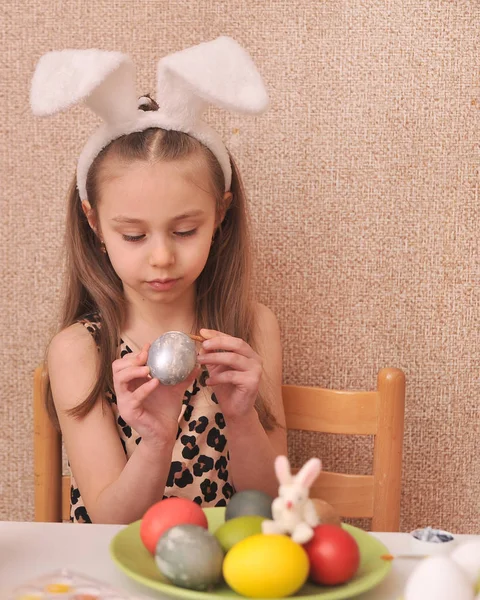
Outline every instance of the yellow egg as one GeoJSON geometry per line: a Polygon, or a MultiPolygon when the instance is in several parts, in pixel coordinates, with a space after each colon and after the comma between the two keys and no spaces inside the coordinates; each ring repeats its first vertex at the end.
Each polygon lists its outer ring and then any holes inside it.
{"type": "Polygon", "coordinates": [[[71,589],[71,585],[64,583],[54,583],[50,584],[45,587],[45,591],[52,594],[64,594],[68,593],[71,589]]]}
{"type": "Polygon", "coordinates": [[[284,597],[294,594],[306,581],[309,570],[309,562],[308,557],[303,547],[292,541],[288,536],[280,535],[268,535],[258,534],[246,538],[235,545],[226,555],[223,565],[223,573],[225,580],[230,587],[239,594],[253,598],[275,598],[284,597]]]}

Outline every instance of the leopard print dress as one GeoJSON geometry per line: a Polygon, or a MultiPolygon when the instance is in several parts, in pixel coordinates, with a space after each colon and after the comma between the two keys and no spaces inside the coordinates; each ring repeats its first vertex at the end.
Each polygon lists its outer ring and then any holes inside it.
{"type": "MultiPolygon", "coordinates": [[[[235,493],[228,471],[229,457],[224,418],[214,394],[204,383],[208,374],[205,370],[185,393],[178,423],[178,428],[171,465],[164,492],[164,497],[180,496],[190,499],[203,507],[226,506],[228,499],[235,493]]],[[[141,441],[141,437],[123,420],[119,413],[115,395],[112,390],[107,390],[106,397],[111,406],[115,416],[118,432],[125,453],[128,459],[141,441]]],[[[71,483],[71,500],[70,521],[77,523],[92,523],[82,500],[81,493],[72,474],[71,483]]],[[[97,342],[101,321],[99,315],[91,314],[80,320],[97,342]]],[[[119,355],[122,357],[133,351],[124,341],[120,340],[119,355]]]]}

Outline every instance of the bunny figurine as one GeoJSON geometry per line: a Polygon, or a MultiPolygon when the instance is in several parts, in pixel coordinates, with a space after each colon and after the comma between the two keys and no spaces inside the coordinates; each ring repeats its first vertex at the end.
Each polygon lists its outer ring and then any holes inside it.
{"type": "Polygon", "coordinates": [[[290,534],[293,541],[303,545],[313,537],[313,528],[320,523],[314,504],[309,498],[309,489],[320,473],[321,469],[321,461],[317,458],[312,458],[307,461],[295,476],[292,476],[289,461],[286,456],[277,456],[274,463],[275,471],[279,484],[279,496],[272,502],[272,512],[273,520],[266,520],[262,522],[262,533],[267,534],[290,534]]]}

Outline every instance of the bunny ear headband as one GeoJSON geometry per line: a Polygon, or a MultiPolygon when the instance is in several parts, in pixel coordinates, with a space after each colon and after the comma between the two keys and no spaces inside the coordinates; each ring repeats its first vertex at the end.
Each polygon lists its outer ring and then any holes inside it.
{"type": "Polygon", "coordinates": [[[77,163],[77,185],[81,200],[87,200],[86,181],[90,166],[102,149],[118,137],[152,128],[181,131],[195,138],[212,151],[221,166],[225,180],[225,191],[229,191],[231,183],[231,166],[228,152],[218,133],[200,118],[209,104],[239,113],[259,114],[267,108],[268,97],[260,75],[248,53],[232,38],[220,37],[212,41],[203,43],[167,56],[159,60],[157,68],[157,101],[160,107],[158,111],[144,111],[139,109],[135,84],[135,69],[128,54],[95,50],[68,50],[49,52],[40,58],[33,76],[30,98],[33,113],[38,116],[50,116],[82,101],[100,117],[103,121],[84,146],[77,163]]]}

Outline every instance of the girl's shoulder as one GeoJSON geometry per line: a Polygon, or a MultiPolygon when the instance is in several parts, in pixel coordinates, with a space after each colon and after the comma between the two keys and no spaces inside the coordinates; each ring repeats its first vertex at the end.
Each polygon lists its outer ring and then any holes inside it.
{"type": "MultiPolygon", "coordinates": [[[[68,384],[70,390],[82,391],[86,390],[87,394],[96,379],[98,355],[97,345],[94,335],[88,329],[85,323],[78,321],[57,333],[50,342],[47,352],[47,368],[51,384],[58,392],[68,384]]],[[[61,402],[62,408],[71,408],[76,405],[75,394],[57,393],[56,398],[65,398],[61,402]]]]}
{"type": "Polygon", "coordinates": [[[70,360],[80,357],[86,351],[90,351],[96,348],[95,339],[85,326],[78,322],[67,327],[56,334],[52,339],[48,347],[47,356],[50,364],[51,357],[62,356],[64,360],[70,360]]]}
{"type": "Polygon", "coordinates": [[[256,335],[261,338],[266,337],[268,340],[272,335],[276,336],[279,335],[279,326],[278,321],[273,311],[265,305],[259,302],[255,302],[254,307],[255,321],[256,335]]]}
{"type": "Polygon", "coordinates": [[[49,345],[48,352],[48,357],[52,353],[61,353],[66,352],[77,355],[85,350],[91,350],[92,344],[97,345],[99,332],[101,327],[101,320],[98,314],[93,313],[79,318],[76,322],[60,331],[54,336],[49,345]]]}
{"type": "Polygon", "coordinates": [[[98,376],[99,356],[98,347],[94,337],[87,327],[85,323],[79,320],[56,334],[51,341],[47,350],[47,369],[57,414],[76,408],[81,400],[87,397],[94,386],[98,376]]]}

